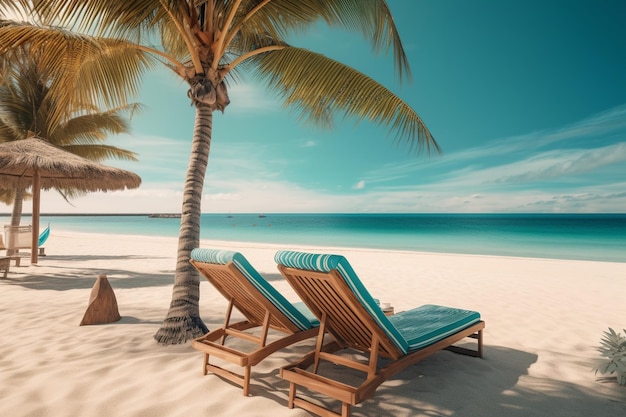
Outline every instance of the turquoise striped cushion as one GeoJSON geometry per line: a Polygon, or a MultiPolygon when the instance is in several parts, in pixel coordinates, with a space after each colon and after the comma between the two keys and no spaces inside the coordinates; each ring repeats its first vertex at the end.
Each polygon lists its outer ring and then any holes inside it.
{"type": "Polygon", "coordinates": [[[312,321],[306,317],[314,318],[313,314],[303,305],[297,307],[292,304],[258,273],[241,253],[233,251],[219,250],[200,248],[194,248],[191,253],[191,259],[200,262],[224,265],[231,261],[244,276],[268,299],[287,317],[301,330],[306,330],[320,325],[318,320],[312,321]]]}
{"type": "Polygon", "coordinates": [[[319,321],[306,305],[305,303],[300,301],[300,302],[293,303],[293,307],[294,307],[311,323],[313,327],[319,327],[320,323],[319,321]]]}
{"type": "Polygon", "coordinates": [[[313,254],[290,251],[279,251],[275,256],[275,261],[279,264],[289,267],[322,272],[328,272],[334,269],[338,270],[340,274],[372,317],[389,337],[405,354],[419,349],[443,339],[481,320],[480,314],[476,312],[441,306],[426,305],[388,317],[382,311],[377,300],[373,299],[355,273],[345,258],[339,255],[331,255],[313,254]]]}
{"type": "Polygon", "coordinates": [[[336,269],[364,307],[380,327],[402,352],[407,353],[409,346],[407,342],[401,334],[394,326],[385,315],[374,298],[369,293],[355,273],[347,260],[341,255],[314,254],[291,251],[278,251],[275,256],[275,261],[279,264],[288,267],[321,272],[327,272],[336,269]]]}
{"type": "Polygon", "coordinates": [[[409,352],[423,348],[449,336],[480,321],[480,315],[478,312],[442,306],[432,305],[423,305],[423,306],[391,316],[389,319],[402,335],[408,344],[409,352]]]}

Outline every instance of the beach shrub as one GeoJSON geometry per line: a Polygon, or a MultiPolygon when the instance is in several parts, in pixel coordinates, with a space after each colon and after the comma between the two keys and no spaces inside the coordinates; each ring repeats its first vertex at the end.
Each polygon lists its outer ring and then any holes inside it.
{"type": "Polygon", "coordinates": [[[596,375],[599,371],[602,374],[611,374],[616,373],[617,378],[619,385],[626,385],[626,329],[624,329],[624,337],[620,333],[616,333],[611,327],[608,332],[604,332],[604,336],[601,340],[601,344],[598,350],[606,359],[600,365],[596,370],[596,375]]]}

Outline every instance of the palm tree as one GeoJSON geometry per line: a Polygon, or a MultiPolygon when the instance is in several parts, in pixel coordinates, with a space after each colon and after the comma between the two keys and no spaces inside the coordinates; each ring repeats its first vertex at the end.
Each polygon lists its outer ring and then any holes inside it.
{"type": "MultiPolygon", "coordinates": [[[[34,134],[69,152],[91,160],[99,161],[109,158],[136,160],[135,154],[127,150],[104,144],[108,134],[118,134],[130,131],[129,119],[123,113],[132,112],[138,108],[138,104],[130,104],[102,112],[96,105],[89,103],[84,104],[53,94],[55,78],[54,74],[41,67],[36,53],[29,51],[28,44],[7,56],[0,57],[3,69],[0,79],[0,141],[4,142],[24,139],[34,134]],[[59,113],[62,117],[52,117],[59,113]]],[[[0,197],[3,202],[13,203],[11,226],[20,226],[23,199],[28,196],[25,189],[1,190],[0,197]]],[[[67,201],[84,193],[71,189],[58,189],[67,201]]],[[[61,76],[71,78],[68,73],[61,76]]]]}
{"type": "MultiPolygon", "coordinates": [[[[229,103],[227,84],[237,82],[241,73],[247,71],[283,99],[286,105],[299,112],[302,119],[330,128],[333,115],[338,113],[358,121],[365,119],[388,127],[398,140],[406,142],[415,150],[438,151],[438,146],[418,114],[403,101],[387,89],[362,73],[318,53],[289,45],[286,40],[289,33],[302,30],[322,21],[329,25],[361,32],[376,51],[391,50],[400,79],[410,74],[407,58],[387,4],[384,0],[113,0],[85,0],[68,4],[67,0],[32,0],[38,14],[80,31],[86,31],[128,42],[129,48],[153,54],[189,85],[188,95],[196,112],[190,159],[184,185],[178,251],[172,299],[168,313],[154,339],[161,343],[182,343],[207,331],[199,315],[199,275],[189,263],[190,250],[199,245],[201,205],[201,198],[212,138],[213,113],[218,110],[223,112],[229,103]]],[[[116,76],[124,71],[122,66],[114,68],[116,76]]],[[[0,6],[8,0],[0,0],[0,6]]]]}

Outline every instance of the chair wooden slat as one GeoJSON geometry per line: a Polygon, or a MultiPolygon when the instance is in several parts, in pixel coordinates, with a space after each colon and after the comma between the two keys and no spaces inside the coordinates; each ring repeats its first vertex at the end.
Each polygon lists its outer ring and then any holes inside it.
{"type": "Polygon", "coordinates": [[[222,327],[193,340],[192,347],[203,352],[203,374],[211,372],[242,387],[244,396],[249,395],[251,368],[271,354],[292,344],[317,335],[318,331],[316,327],[302,330],[288,317],[283,313],[249,281],[233,263],[217,264],[197,261],[192,259],[191,263],[229,302],[222,327]],[[243,367],[243,376],[210,362],[211,356],[227,361],[235,365],[243,367]],[[227,346],[228,338],[234,338],[245,342],[246,347],[236,348],[227,346]],[[237,309],[246,319],[231,324],[231,309],[237,309]],[[268,342],[268,334],[271,329],[280,335],[268,342]]]}
{"type": "Polygon", "coordinates": [[[406,353],[399,348],[368,312],[337,269],[323,272],[289,267],[279,264],[278,269],[309,308],[321,320],[319,340],[324,337],[323,332],[328,332],[336,341],[332,347],[318,343],[315,350],[296,362],[281,368],[280,376],[290,382],[289,407],[300,407],[322,417],[349,417],[352,407],[373,396],[378,386],[396,373],[434,353],[447,348],[455,352],[482,357],[482,333],[485,326],[484,321],[477,322],[428,346],[406,353]],[[356,387],[326,376],[321,375],[318,371],[321,360],[354,369],[365,374],[361,383],[356,387]],[[313,391],[325,395],[341,402],[341,411],[338,413],[296,395],[298,385],[313,391]],[[456,347],[451,345],[465,338],[477,339],[477,350],[456,347]],[[345,356],[346,348],[348,353],[356,351],[365,355],[365,362],[345,356]],[[391,359],[386,365],[378,367],[378,357],[391,359]]]}

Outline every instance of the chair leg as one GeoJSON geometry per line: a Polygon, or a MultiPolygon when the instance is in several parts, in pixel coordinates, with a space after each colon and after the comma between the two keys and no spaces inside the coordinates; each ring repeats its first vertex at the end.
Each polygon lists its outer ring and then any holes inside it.
{"type": "Polygon", "coordinates": [[[243,395],[247,397],[249,394],[249,389],[251,373],[251,366],[249,365],[245,367],[244,371],[243,386],[243,395]]]}
{"type": "Polygon", "coordinates": [[[342,402],[342,412],[341,417],[349,417],[351,412],[351,405],[348,403],[342,402]]]}
{"type": "Polygon", "coordinates": [[[293,409],[294,407],[294,401],[296,394],[296,384],[292,382],[290,384],[289,395],[288,408],[293,409]]]}
{"type": "Polygon", "coordinates": [[[313,368],[313,373],[317,374],[320,362],[320,354],[323,350],[324,337],[326,332],[326,324],[327,316],[326,312],[323,312],[320,322],[318,337],[316,345],[313,368]]]}
{"type": "Polygon", "coordinates": [[[207,366],[208,366],[209,359],[209,355],[208,353],[204,353],[203,358],[203,375],[205,375],[206,376],[208,372],[207,366]]]}

